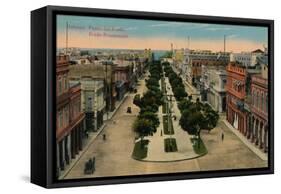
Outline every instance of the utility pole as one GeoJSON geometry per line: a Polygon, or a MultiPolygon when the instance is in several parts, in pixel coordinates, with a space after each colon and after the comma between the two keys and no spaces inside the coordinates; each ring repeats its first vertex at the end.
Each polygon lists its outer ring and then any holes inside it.
{"type": "Polygon", "coordinates": [[[224,35],[224,53],[225,55],[226,47],[226,35],[224,35]]]}
{"type": "Polygon", "coordinates": [[[166,95],[166,103],[167,101],[166,105],[167,117],[167,123],[168,129],[170,136],[171,139],[171,125],[172,123],[170,122],[171,116],[170,108],[170,104],[172,101],[172,99],[173,95],[169,94],[164,94],[165,97],[166,95]]]}
{"type": "Polygon", "coordinates": [[[224,35],[224,53],[223,54],[225,64],[226,62],[226,35],[224,35]]]}
{"type": "Polygon", "coordinates": [[[109,108],[110,108],[108,103],[109,99],[108,101],[109,94],[108,89],[108,85],[107,70],[107,61],[104,61],[104,65],[106,66],[105,73],[106,73],[105,78],[105,82],[106,96],[106,100],[107,114],[107,121],[109,118],[109,108]]]}
{"type": "Polygon", "coordinates": [[[68,46],[68,22],[66,22],[66,43],[65,54],[67,54],[68,46]]]}

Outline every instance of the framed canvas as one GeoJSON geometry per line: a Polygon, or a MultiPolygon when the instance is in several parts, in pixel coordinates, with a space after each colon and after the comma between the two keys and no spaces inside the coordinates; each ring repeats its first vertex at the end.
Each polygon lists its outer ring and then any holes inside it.
{"type": "Polygon", "coordinates": [[[274,21],[268,20],[159,13],[70,7],[48,6],[31,12],[31,182],[47,188],[156,181],[266,174],[273,174],[274,154],[273,140],[274,98],[273,92],[274,44],[274,21]]]}

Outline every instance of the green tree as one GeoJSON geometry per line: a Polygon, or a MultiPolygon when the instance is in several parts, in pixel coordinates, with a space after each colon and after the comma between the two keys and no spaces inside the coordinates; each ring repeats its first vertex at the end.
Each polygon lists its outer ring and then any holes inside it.
{"type": "MultiPolygon", "coordinates": [[[[192,105],[189,105],[189,108],[182,111],[182,114],[180,120],[180,126],[190,134],[195,135],[197,135],[198,139],[198,142],[200,139],[200,134],[201,130],[205,129],[206,130],[212,130],[217,124],[219,117],[218,113],[212,109],[209,105],[203,104],[199,101],[195,103],[192,103],[192,105]]],[[[199,147],[199,142],[198,144],[199,147]]]]}
{"type": "Polygon", "coordinates": [[[159,84],[158,79],[157,79],[153,77],[152,77],[146,81],[146,85],[149,86],[159,86],[159,84]]]}
{"type": "Polygon", "coordinates": [[[187,97],[187,93],[186,93],[184,88],[180,87],[175,87],[173,91],[175,96],[177,100],[181,100],[186,97],[187,97]]]}
{"type": "Polygon", "coordinates": [[[156,130],[160,123],[159,120],[158,116],[155,114],[155,113],[146,111],[144,112],[140,114],[139,114],[138,118],[141,119],[146,119],[152,122],[153,128],[154,129],[153,132],[156,132],[156,130]]]}
{"type": "Polygon", "coordinates": [[[202,108],[203,108],[204,119],[204,123],[202,123],[202,127],[203,129],[210,130],[214,128],[217,124],[219,117],[219,116],[218,112],[213,110],[210,105],[206,104],[204,104],[202,108]]]}
{"type": "Polygon", "coordinates": [[[182,80],[177,78],[173,80],[172,79],[171,84],[173,87],[178,86],[182,84],[182,80]]]}
{"type": "Polygon", "coordinates": [[[143,140],[145,136],[152,134],[154,129],[153,130],[153,126],[152,121],[148,120],[149,119],[141,118],[142,119],[137,118],[133,124],[133,127],[134,131],[138,133],[141,139],[141,144],[143,148],[144,143],[143,145],[143,140]]]}
{"type": "Polygon", "coordinates": [[[178,104],[178,107],[180,110],[182,112],[187,109],[189,109],[189,107],[193,104],[190,100],[185,99],[181,100],[178,104]]]}

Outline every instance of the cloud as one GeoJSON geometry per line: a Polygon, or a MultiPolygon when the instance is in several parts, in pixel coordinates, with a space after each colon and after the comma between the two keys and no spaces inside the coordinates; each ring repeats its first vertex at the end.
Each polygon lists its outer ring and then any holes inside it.
{"type": "Polygon", "coordinates": [[[185,25],[185,23],[173,22],[164,22],[166,23],[152,24],[148,26],[151,27],[169,27],[180,26],[185,25]]]}
{"type": "Polygon", "coordinates": [[[226,38],[232,39],[235,38],[236,38],[240,35],[236,34],[232,34],[230,35],[226,35],[226,38]]]}
{"type": "Polygon", "coordinates": [[[124,30],[129,31],[133,30],[137,30],[137,27],[126,27],[128,28],[124,28],[124,30]]]}
{"type": "Polygon", "coordinates": [[[210,24],[200,23],[195,23],[179,22],[167,22],[163,23],[153,24],[149,25],[149,27],[177,27],[181,26],[194,29],[205,28],[210,26],[210,24]]]}
{"type": "Polygon", "coordinates": [[[232,29],[229,27],[209,27],[207,28],[206,29],[206,30],[211,31],[227,31],[232,29]]]}

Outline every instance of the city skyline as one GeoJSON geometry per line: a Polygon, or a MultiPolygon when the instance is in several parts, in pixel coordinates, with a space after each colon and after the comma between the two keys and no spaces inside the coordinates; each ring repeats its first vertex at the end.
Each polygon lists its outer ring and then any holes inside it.
{"type": "Polygon", "coordinates": [[[226,51],[231,52],[252,51],[256,49],[261,49],[268,44],[267,35],[267,27],[240,26],[200,23],[162,21],[148,20],[122,19],[98,17],[74,16],[57,15],[57,48],[66,48],[66,27],[68,24],[68,47],[89,48],[124,49],[141,49],[150,48],[153,50],[169,50],[172,42],[175,49],[188,48],[196,50],[202,50],[223,51],[224,43],[224,36],[226,36],[226,51]]]}

